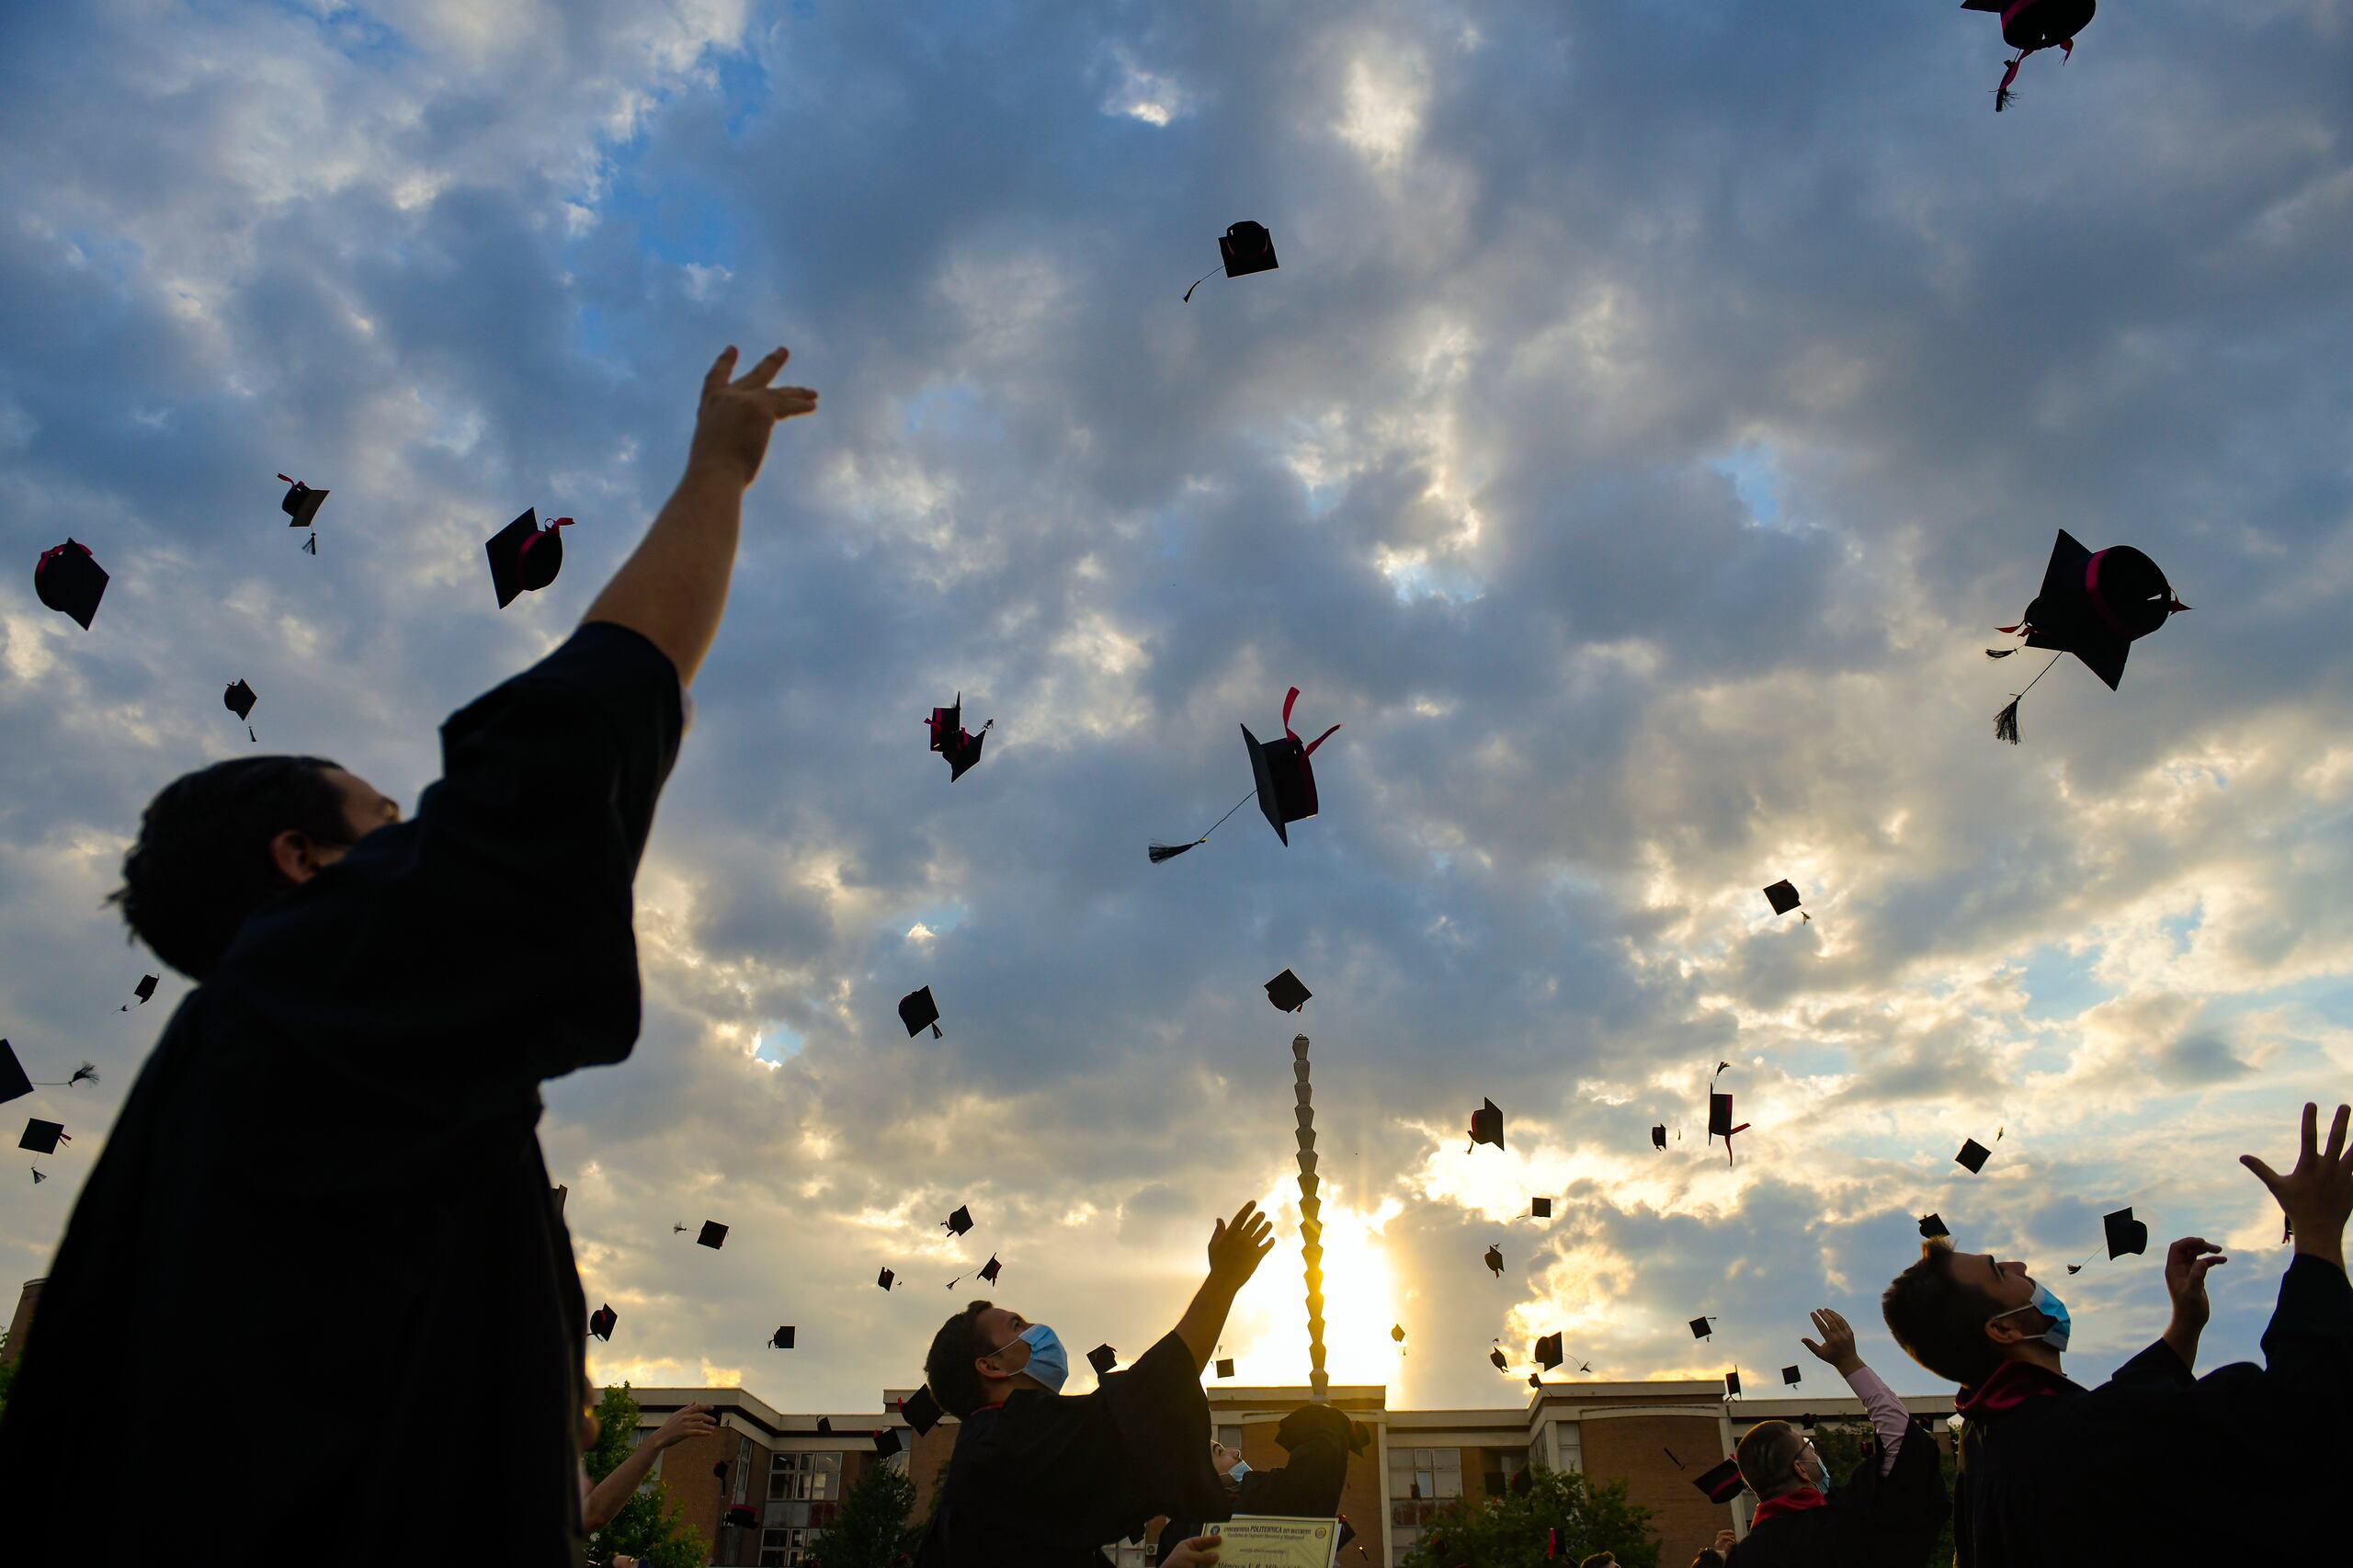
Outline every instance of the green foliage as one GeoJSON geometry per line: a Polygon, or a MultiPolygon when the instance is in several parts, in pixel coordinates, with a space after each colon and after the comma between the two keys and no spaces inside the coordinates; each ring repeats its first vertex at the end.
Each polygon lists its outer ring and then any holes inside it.
{"type": "MultiPolygon", "coordinates": [[[[710,1549],[698,1531],[686,1522],[683,1507],[672,1501],[662,1480],[649,1480],[589,1541],[588,1560],[593,1564],[606,1565],[616,1553],[636,1556],[653,1568],[704,1568],[710,1560],[710,1549]]],[[[626,1381],[604,1391],[597,1411],[599,1428],[597,1444],[584,1456],[592,1482],[602,1482],[629,1454],[641,1411],[626,1381]]]]}
{"type": "MultiPolygon", "coordinates": [[[[1850,1475],[1860,1462],[1864,1446],[1872,1434],[1869,1422],[1834,1426],[1826,1425],[1815,1428],[1810,1435],[1835,1483],[1850,1475]]],[[[1949,1517],[1941,1525],[1937,1541],[1926,1561],[1931,1563],[1949,1563],[1954,1561],[1954,1546],[1949,1517]]],[[[1940,1448],[1940,1464],[1948,1494],[1951,1494],[1957,1481],[1957,1455],[1940,1448]]]]}
{"type": "Polygon", "coordinates": [[[1579,1473],[1532,1468],[1528,1494],[1487,1499],[1474,1506],[1466,1501],[1457,1504],[1428,1527],[1404,1560],[1406,1568],[1451,1568],[1465,1562],[1484,1568],[1544,1568],[1548,1528],[1557,1526],[1563,1529],[1567,1562],[1606,1550],[1614,1552],[1623,1568],[1659,1568],[1660,1542],[1649,1527],[1651,1511],[1630,1502],[1624,1482],[1597,1483],[1579,1473]]]}
{"type": "Polygon", "coordinates": [[[899,1553],[915,1551],[922,1532],[907,1523],[917,1495],[915,1484],[899,1468],[885,1463],[870,1466],[844,1498],[834,1524],[816,1537],[807,1553],[825,1568],[889,1568],[899,1553]]]}

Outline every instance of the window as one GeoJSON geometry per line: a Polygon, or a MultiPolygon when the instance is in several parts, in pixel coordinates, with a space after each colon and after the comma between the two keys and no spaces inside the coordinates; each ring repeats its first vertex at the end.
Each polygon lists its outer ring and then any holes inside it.
{"type": "Polygon", "coordinates": [[[763,1529],[758,1568],[799,1568],[811,1562],[808,1552],[818,1532],[813,1529],[771,1528],[763,1529]]]}
{"type": "Polygon", "coordinates": [[[1417,1539],[1420,1528],[1436,1519],[1453,1500],[1462,1496],[1461,1449],[1453,1448],[1391,1448],[1390,1451],[1391,1508],[1392,1531],[1409,1532],[1410,1539],[1417,1539]]]}
{"type": "Polygon", "coordinates": [[[1485,1468],[1482,1476],[1483,1494],[1489,1497],[1505,1496],[1512,1478],[1528,1469],[1528,1451],[1524,1449],[1491,1449],[1484,1450],[1485,1468]]]}
{"type": "Polygon", "coordinates": [[[747,1436],[739,1438],[739,1447],[734,1469],[732,1502],[737,1506],[747,1502],[753,1445],[747,1436]]]}
{"type": "Polygon", "coordinates": [[[842,1456],[839,1452],[780,1452],[772,1457],[767,1496],[769,1502],[825,1502],[838,1497],[842,1456]]]}

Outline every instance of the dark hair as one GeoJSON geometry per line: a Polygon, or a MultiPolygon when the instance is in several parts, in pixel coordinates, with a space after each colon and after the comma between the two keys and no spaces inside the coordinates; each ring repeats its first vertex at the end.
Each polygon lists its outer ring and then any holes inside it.
{"type": "Polygon", "coordinates": [[[124,885],[106,901],[120,906],[127,924],[166,964],[199,981],[207,977],[248,916],[289,886],[274,863],[269,844],[282,831],[296,830],[321,844],[346,845],[353,841],[345,799],[324,773],[338,765],[313,756],[269,756],[228,761],[180,777],[157,794],[142,813],[139,837],[123,860],[124,885]]]}
{"type": "Polygon", "coordinates": [[[1999,1304],[1990,1295],[1956,1277],[1952,1267],[1953,1250],[1949,1239],[1939,1237],[1923,1244],[1921,1258],[1896,1277],[1882,1295],[1882,1315],[1896,1342],[1921,1366],[1964,1388],[1978,1385],[1998,1367],[2003,1358],[1999,1347],[1983,1331],[1999,1304]]]}
{"type": "Polygon", "coordinates": [[[986,1301],[973,1301],[944,1323],[932,1342],[925,1365],[926,1381],[934,1397],[943,1409],[963,1421],[981,1403],[983,1389],[973,1362],[995,1348],[983,1344],[977,1318],[993,1304],[986,1301]]]}
{"type": "Polygon", "coordinates": [[[1744,1483],[1763,1500],[1795,1489],[1800,1483],[1793,1468],[1805,1442],[1792,1426],[1780,1420],[1768,1420],[1754,1425],[1736,1445],[1735,1457],[1744,1483]]]}

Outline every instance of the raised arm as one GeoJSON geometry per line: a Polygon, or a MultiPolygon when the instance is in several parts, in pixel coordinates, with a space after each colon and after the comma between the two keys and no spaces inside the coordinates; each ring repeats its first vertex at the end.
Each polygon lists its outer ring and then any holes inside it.
{"type": "Polygon", "coordinates": [[[590,1534],[600,1529],[613,1518],[641,1485],[657,1456],[671,1446],[716,1429],[711,1405],[692,1403],[673,1414],[654,1434],[640,1442],[594,1487],[584,1507],[584,1527],[590,1534]]]}
{"type": "Polygon", "coordinates": [[[1198,1371],[1210,1364],[1233,1300],[1272,1246],[1272,1223],[1256,1211],[1255,1202],[1245,1202],[1230,1221],[1218,1221],[1208,1248],[1209,1274],[1175,1329],[1188,1349],[1198,1371]]]}
{"type": "Polygon", "coordinates": [[[776,422],[814,411],[818,393],[806,388],[769,386],[790,356],[779,347],[739,380],[729,380],[738,351],[731,345],[707,373],[685,474],[635,551],[592,603],[583,622],[611,622],[637,631],[671,660],[682,683],[690,683],[714,639],[723,611],[738,542],[743,496],[760,469],[776,422]]]}
{"type": "Polygon", "coordinates": [[[1820,1343],[1802,1335],[1802,1344],[1818,1358],[1833,1366],[1864,1404],[1880,1443],[1880,1474],[1892,1471],[1911,1423],[1908,1412],[1890,1388],[1860,1359],[1852,1329],[1836,1312],[1824,1307],[1811,1313],[1813,1324],[1824,1338],[1820,1343]]]}
{"type": "Polygon", "coordinates": [[[2172,1315],[2162,1339],[2181,1361],[2184,1368],[2194,1371],[2199,1344],[2211,1312],[2205,1287],[2205,1275],[2213,1267],[2228,1261],[2215,1245],[2200,1237],[2176,1240],[2168,1248],[2164,1275],[2172,1304],[2172,1315]]]}

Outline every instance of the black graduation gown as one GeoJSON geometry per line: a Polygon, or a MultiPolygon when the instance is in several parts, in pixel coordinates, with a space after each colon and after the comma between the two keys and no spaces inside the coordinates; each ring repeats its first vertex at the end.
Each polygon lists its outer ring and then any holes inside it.
{"type": "Polygon", "coordinates": [[[1286,1446],[1287,1463],[1279,1469],[1247,1471],[1237,1486],[1220,1483],[1226,1501],[1223,1509],[1199,1517],[1170,1518],[1160,1532],[1158,1551],[1164,1558],[1177,1543],[1201,1534],[1204,1518],[1222,1520],[1240,1515],[1325,1518],[1336,1517],[1347,1477],[1348,1425],[1347,1418],[1327,1405],[1302,1405],[1286,1416],[1278,1438],[1286,1446]]]}
{"type": "Polygon", "coordinates": [[[445,771],[408,821],[373,832],[339,862],[250,917],[211,975],[183,1001],[140,1073],[80,1197],[44,1286],[0,1431],[0,1561],[25,1565],[146,1559],[163,1528],[173,1562],[400,1563],[464,1560],[537,1568],[576,1568],[583,1548],[575,1451],[585,1381],[585,1301],[536,1137],[540,1080],[629,1055],[641,1017],[631,884],[682,728],[682,695],[673,665],[637,632],[600,623],[450,718],[442,730],[445,771]],[[132,1432],[145,1432],[134,1485],[118,1462],[132,1432]],[[449,1510],[451,1464],[463,1473],[464,1509],[449,1510]]]}
{"type": "Polygon", "coordinates": [[[1933,1433],[1916,1415],[1890,1471],[1881,1475],[1879,1445],[1875,1435],[1853,1473],[1833,1490],[1824,1506],[1775,1515],[1760,1522],[1730,1552],[1726,1568],[1924,1568],[1950,1506],[1933,1433]]]}
{"type": "Polygon", "coordinates": [[[1155,1516],[1222,1517],[1222,1492],[1211,1460],[1209,1409],[1191,1353],[1173,1331],[1130,1367],[1106,1375],[1097,1392],[1082,1396],[1061,1396],[1027,1389],[962,1422],[927,1534],[916,1556],[917,1568],[1072,1568],[1101,1562],[1100,1546],[1135,1535],[1155,1516]]]}
{"type": "Polygon", "coordinates": [[[2094,1562],[2129,1562],[2139,1568],[2180,1562],[2302,1563],[2342,1559],[2340,1490],[2353,1450],[2344,1412],[2353,1405],[2353,1289],[2341,1268],[2302,1256],[2290,1262],[2262,1345],[2268,1364],[2234,1363],[2196,1379],[2162,1340],[2149,1346],[2097,1390],[2019,1363],[1961,1396],[1964,1426],[1954,1520],[1958,1568],[2052,1568],[2094,1562]]]}

